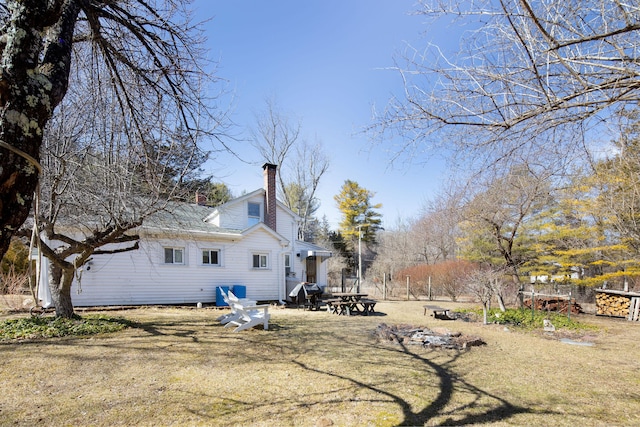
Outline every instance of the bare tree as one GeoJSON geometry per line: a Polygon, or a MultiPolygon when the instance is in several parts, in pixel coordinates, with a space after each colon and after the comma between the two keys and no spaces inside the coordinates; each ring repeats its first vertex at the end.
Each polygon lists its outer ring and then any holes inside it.
{"type": "MultiPolygon", "coordinates": [[[[218,124],[219,117],[208,114],[210,99],[204,95],[202,80],[208,78],[202,64],[208,64],[201,52],[202,41],[197,27],[191,23],[185,0],[141,0],[119,1],[83,0],[5,0],[0,3],[0,151],[0,256],[6,251],[11,237],[29,215],[40,170],[40,150],[47,123],[67,92],[70,76],[75,69],[93,73],[93,79],[110,81],[111,85],[100,88],[112,93],[118,107],[129,111],[127,138],[138,141],[157,136],[148,132],[146,105],[171,105],[173,123],[180,123],[187,134],[193,137],[196,130],[204,131],[218,124]],[[74,55],[78,47],[90,51],[89,55],[74,55]]],[[[106,96],[99,91],[94,96],[106,96]]]]}
{"type": "Polygon", "coordinates": [[[530,250],[521,238],[526,221],[546,205],[550,196],[549,186],[550,182],[546,171],[534,171],[525,165],[510,170],[505,176],[495,178],[473,196],[465,206],[463,232],[466,241],[462,243],[464,257],[491,267],[495,271],[502,269],[511,275],[513,283],[522,290],[519,269],[527,260],[527,254],[530,250]]]}
{"type": "Polygon", "coordinates": [[[279,192],[282,196],[286,184],[283,172],[284,165],[300,139],[301,127],[301,123],[298,121],[294,123],[287,116],[280,112],[278,105],[273,99],[265,99],[266,109],[262,114],[257,117],[256,129],[252,131],[253,135],[252,145],[259,151],[263,161],[273,164],[278,165],[277,176],[279,192]]]}
{"type": "MultiPolygon", "coordinates": [[[[491,301],[496,292],[497,287],[496,284],[501,278],[503,272],[485,268],[478,268],[471,271],[466,278],[467,286],[467,290],[474,296],[480,300],[483,308],[483,324],[488,324],[488,312],[490,308],[491,301]]],[[[499,297],[500,306],[502,311],[504,312],[505,308],[501,298],[499,297]]]]}
{"type": "MultiPolygon", "coordinates": [[[[294,160],[293,171],[293,177],[291,183],[298,186],[302,189],[302,193],[296,198],[290,198],[292,203],[297,199],[298,206],[294,210],[302,219],[302,223],[299,229],[301,239],[307,241],[311,241],[315,240],[312,231],[311,222],[320,206],[320,202],[316,195],[318,187],[322,178],[329,169],[330,163],[329,159],[325,153],[320,142],[312,145],[305,141],[300,145],[296,149],[297,156],[294,160]]],[[[287,199],[290,199],[289,194],[287,194],[287,199]]]]}
{"type": "Polygon", "coordinates": [[[456,239],[459,234],[458,225],[461,220],[462,196],[455,186],[442,192],[429,201],[422,216],[414,223],[412,233],[416,242],[416,253],[421,255],[421,262],[432,264],[447,261],[455,258],[457,246],[456,239]]]}
{"type": "Polygon", "coordinates": [[[377,255],[369,270],[369,275],[375,277],[380,278],[387,274],[388,276],[395,277],[396,273],[420,262],[419,254],[416,250],[416,239],[414,233],[412,221],[408,220],[398,219],[395,225],[385,228],[385,231],[378,233],[378,238],[376,248],[377,255]]]}
{"type": "Polygon", "coordinates": [[[137,229],[152,215],[172,209],[171,200],[182,199],[181,184],[195,172],[207,156],[200,152],[196,142],[179,127],[180,121],[172,120],[170,105],[161,102],[140,106],[146,113],[146,119],[139,129],[148,135],[138,141],[131,141],[129,124],[137,112],[121,107],[116,94],[107,90],[110,81],[91,79],[91,73],[78,73],[73,76],[73,85],[46,129],[41,159],[43,169],[41,198],[34,215],[34,226],[42,254],[49,260],[48,283],[57,317],[71,317],[74,313],[70,290],[74,279],[78,279],[84,265],[94,256],[138,249],[137,229]],[[104,95],[97,97],[90,96],[95,91],[104,95]]]}
{"type": "Polygon", "coordinates": [[[435,45],[429,45],[425,49],[409,48],[397,68],[404,80],[405,90],[402,95],[392,99],[371,130],[383,137],[399,133],[408,141],[397,154],[413,157],[425,152],[426,147],[468,154],[475,160],[490,163],[524,153],[535,153],[539,156],[550,151],[563,155],[583,146],[589,128],[598,124],[624,105],[637,103],[640,98],[640,7],[637,3],[611,0],[562,1],[423,0],[417,13],[435,20],[450,17],[455,24],[465,23],[465,31],[460,40],[460,50],[454,55],[435,45]]]}
{"type": "Polygon", "coordinates": [[[301,122],[293,122],[279,111],[275,101],[268,99],[266,103],[266,112],[257,119],[257,131],[254,131],[253,144],[259,151],[263,160],[279,166],[277,171],[278,187],[281,198],[288,207],[302,218],[299,237],[303,240],[313,240],[311,222],[320,205],[316,193],[321,179],[329,169],[330,162],[320,142],[312,144],[301,137],[301,122]]]}

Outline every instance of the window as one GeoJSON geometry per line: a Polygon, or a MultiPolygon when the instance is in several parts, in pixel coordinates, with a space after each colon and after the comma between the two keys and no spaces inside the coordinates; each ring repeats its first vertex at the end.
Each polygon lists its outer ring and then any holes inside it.
{"type": "Polygon", "coordinates": [[[268,267],[268,256],[265,254],[253,254],[253,258],[252,264],[253,268],[260,269],[267,269],[268,267]]]}
{"type": "Polygon", "coordinates": [[[220,255],[219,250],[205,249],[206,250],[202,250],[202,264],[207,265],[214,265],[219,266],[220,264],[220,255]]]}
{"type": "Polygon", "coordinates": [[[284,259],[285,272],[285,276],[288,277],[291,275],[291,265],[290,260],[291,258],[289,254],[285,254],[284,259]]]}
{"type": "Polygon", "coordinates": [[[259,223],[261,219],[261,207],[260,203],[255,203],[249,202],[248,205],[248,226],[252,226],[259,223]]]}
{"type": "Polygon", "coordinates": [[[184,264],[184,248],[164,248],[164,260],[165,264],[184,264]]]}

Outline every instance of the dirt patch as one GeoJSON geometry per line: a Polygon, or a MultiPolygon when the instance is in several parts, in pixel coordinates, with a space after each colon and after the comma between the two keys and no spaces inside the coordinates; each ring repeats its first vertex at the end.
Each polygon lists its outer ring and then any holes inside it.
{"type": "Polygon", "coordinates": [[[459,332],[453,332],[449,331],[444,328],[431,329],[410,325],[389,325],[382,323],[376,329],[374,335],[381,342],[387,342],[396,344],[411,345],[418,345],[428,348],[437,348],[463,350],[473,346],[481,346],[487,344],[482,339],[476,336],[471,336],[465,335],[459,332]]]}

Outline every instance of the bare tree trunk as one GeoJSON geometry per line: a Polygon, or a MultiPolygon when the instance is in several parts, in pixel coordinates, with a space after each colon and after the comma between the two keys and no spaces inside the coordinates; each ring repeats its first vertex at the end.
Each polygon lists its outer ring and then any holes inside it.
{"type": "Polygon", "coordinates": [[[71,318],[74,316],[74,309],[71,297],[71,288],[75,272],[73,268],[63,268],[51,262],[49,269],[49,275],[48,285],[50,289],[53,304],[55,308],[56,317],[71,318]]]}
{"type": "Polygon", "coordinates": [[[488,324],[488,309],[489,311],[488,305],[488,301],[483,301],[483,324],[486,325],[488,324]]]}
{"type": "Polygon", "coordinates": [[[503,287],[499,285],[498,279],[496,278],[493,283],[493,291],[496,296],[501,312],[505,312],[506,311],[506,307],[504,301],[503,291],[503,287]]]}
{"type": "Polygon", "coordinates": [[[519,307],[520,309],[524,307],[524,286],[521,282],[516,270],[512,275],[512,280],[514,284],[518,290],[518,301],[519,307]]]}
{"type": "Polygon", "coordinates": [[[38,178],[38,160],[44,129],[54,109],[60,102],[66,92],[71,59],[71,43],[76,19],[79,12],[79,2],[72,1],[60,2],[45,2],[31,0],[10,2],[8,8],[10,15],[0,32],[3,38],[0,48],[2,59],[0,66],[0,151],[0,259],[7,250],[12,236],[20,227],[29,214],[38,178]],[[43,41],[45,26],[50,26],[47,41],[43,41]],[[59,25],[53,25],[57,20],[59,25]]]}

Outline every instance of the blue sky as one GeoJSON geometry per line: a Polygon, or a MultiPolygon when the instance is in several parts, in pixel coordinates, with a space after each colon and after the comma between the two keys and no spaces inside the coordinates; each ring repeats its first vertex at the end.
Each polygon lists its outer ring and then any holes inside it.
{"type": "MultiPolygon", "coordinates": [[[[361,129],[371,123],[373,105],[382,110],[391,94],[402,92],[401,79],[397,72],[387,69],[394,65],[394,57],[404,50],[407,44],[425,45],[425,37],[447,38],[447,30],[429,31],[422,17],[409,14],[415,9],[414,0],[325,0],[321,1],[263,0],[197,0],[194,4],[198,21],[212,18],[205,26],[210,56],[218,61],[218,76],[226,80],[233,95],[233,119],[241,137],[249,138],[248,128],[256,125],[256,115],[265,110],[265,98],[275,99],[281,113],[294,121],[301,120],[303,137],[311,141],[321,141],[331,161],[330,170],[322,180],[318,193],[321,203],[318,216],[326,215],[333,227],[337,226],[340,216],[333,199],[346,179],[354,180],[361,186],[375,193],[372,203],[382,203],[383,224],[392,228],[399,218],[415,217],[440,186],[443,175],[443,166],[434,160],[424,164],[390,166],[388,152],[394,141],[375,147],[361,129]]],[[[228,155],[221,155],[208,171],[226,183],[236,195],[259,188],[262,184],[261,162],[258,155],[247,141],[230,144],[249,164],[244,163],[228,155]]]]}

